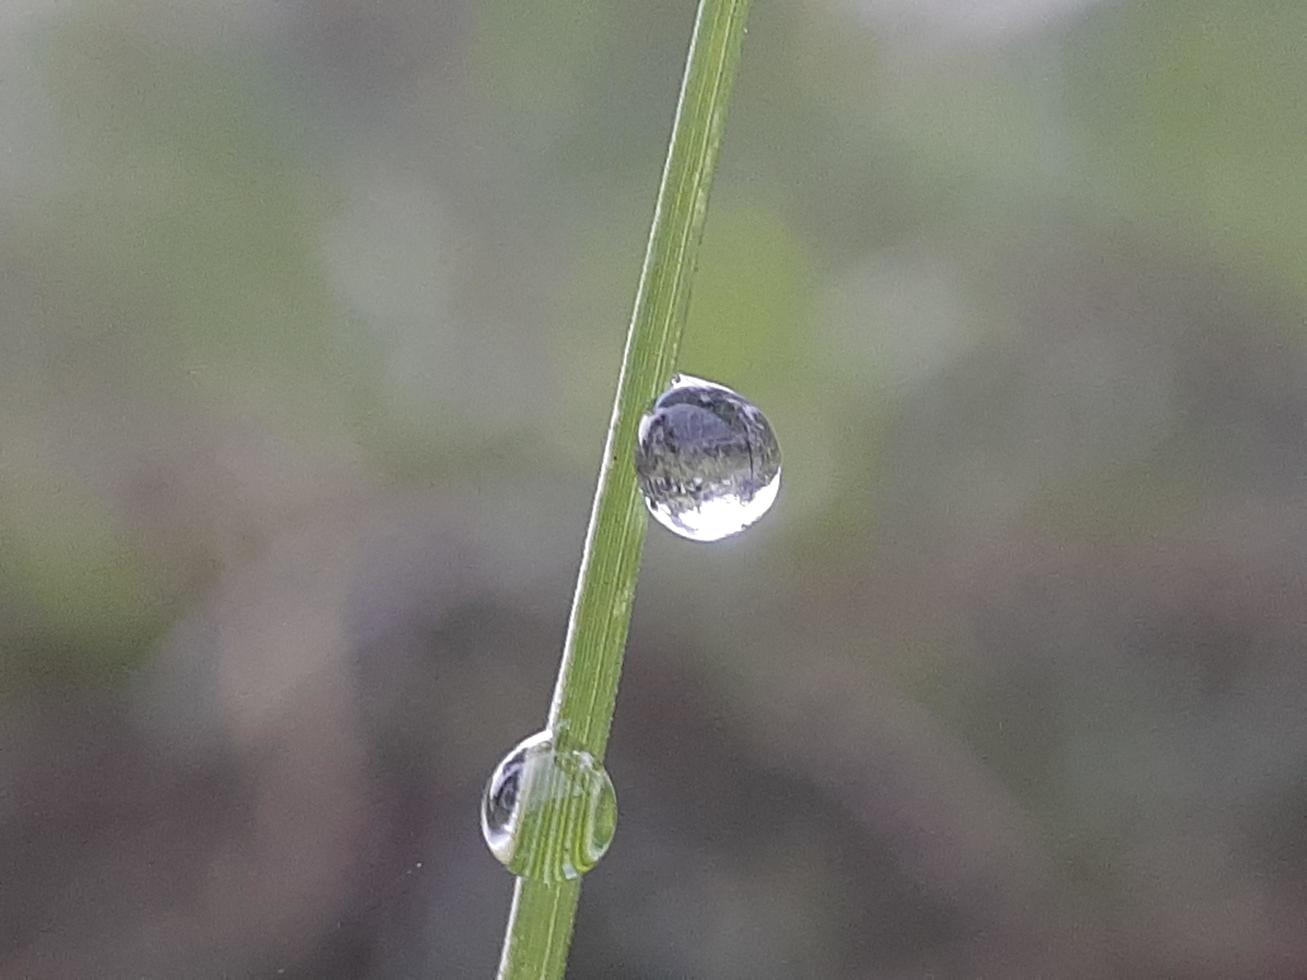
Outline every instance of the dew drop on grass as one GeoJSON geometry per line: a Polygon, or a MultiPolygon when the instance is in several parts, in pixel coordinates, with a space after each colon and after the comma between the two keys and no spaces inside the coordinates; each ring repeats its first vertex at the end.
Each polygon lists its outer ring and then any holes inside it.
{"type": "Polygon", "coordinates": [[[548,731],[529,737],[517,745],[494,770],[485,789],[481,815],[482,833],[492,853],[510,872],[521,877],[548,882],[575,878],[594,867],[609,847],[614,833],[617,814],[615,792],[607,772],[588,752],[559,748],[548,731]]]}
{"type": "Polygon", "coordinates": [[[781,476],[781,453],[775,434],[760,409],[728,387],[688,375],[678,375],[639,423],[635,459],[637,476],[650,513],[661,524],[680,536],[698,541],[714,541],[743,530],[764,515],[776,500],[781,476]]]}

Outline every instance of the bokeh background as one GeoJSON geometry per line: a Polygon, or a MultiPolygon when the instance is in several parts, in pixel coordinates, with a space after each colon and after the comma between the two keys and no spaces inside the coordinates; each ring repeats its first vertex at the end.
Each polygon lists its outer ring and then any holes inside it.
{"type": "MultiPolygon", "coordinates": [[[[698,546],[651,527],[609,760],[623,811],[612,852],[586,880],[570,975],[578,978],[1307,977],[1307,3],[1290,0],[757,0],[713,198],[682,367],[733,385],[765,407],[785,447],[785,483],[774,513],[746,535],[698,546]]],[[[692,2],[563,0],[3,0],[0,35],[0,977],[485,977],[494,969],[512,884],[479,838],[476,807],[488,771],[547,711],[621,348],[694,9],[692,2]]]]}

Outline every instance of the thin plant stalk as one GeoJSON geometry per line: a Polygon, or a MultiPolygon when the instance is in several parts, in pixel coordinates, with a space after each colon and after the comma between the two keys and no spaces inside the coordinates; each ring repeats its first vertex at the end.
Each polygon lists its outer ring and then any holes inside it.
{"type": "MultiPolygon", "coordinates": [[[[637,486],[633,458],[638,421],[651,402],[667,387],[674,373],[723,125],[739,58],[750,0],[700,0],[619,378],[548,725],[555,738],[602,761],[610,731],[647,521],[637,486]]],[[[556,980],[563,977],[580,889],[578,879],[555,884],[519,878],[516,883],[498,974],[502,980],[556,980]]]]}

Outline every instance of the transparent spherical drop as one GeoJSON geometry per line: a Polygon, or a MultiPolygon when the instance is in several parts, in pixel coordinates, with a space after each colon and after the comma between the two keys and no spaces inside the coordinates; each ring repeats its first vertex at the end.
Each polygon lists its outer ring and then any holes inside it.
{"type": "Polygon", "coordinates": [[[635,462],[638,479],[651,515],[664,526],[683,537],[699,541],[714,541],[738,532],[757,521],[775,503],[781,476],[781,450],[769,422],[755,405],[730,388],[692,376],[678,375],[641,420],[638,431],[635,462]]]}
{"type": "Polygon", "coordinates": [[[607,772],[588,752],[558,748],[548,731],[529,737],[517,745],[494,770],[486,786],[481,813],[482,834],[491,851],[514,875],[547,882],[576,878],[596,865],[608,848],[614,834],[617,814],[615,792],[607,772]]]}

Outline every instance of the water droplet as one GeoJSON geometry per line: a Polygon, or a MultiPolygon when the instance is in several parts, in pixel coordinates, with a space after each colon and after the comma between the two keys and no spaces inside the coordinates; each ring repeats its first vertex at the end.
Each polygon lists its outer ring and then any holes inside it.
{"type": "Polygon", "coordinates": [[[494,770],[486,786],[481,815],[482,833],[493,855],[515,875],[543,881],[572,880],[592,868],[605,853],[613,837],[617,814],[615,792],[607,772],[588,752],[559,748],[550,732],[545,731],[529,737],[517,745],[494,770]]]}
{"type": "Polygon", "coordinates": [[[635,467],[650,513],[659,523],[681,536],[698,541],[714,541],[743,530],[764,515],[778,496],[781,472],[780,449],[773,430],[760,409],[728,387],[688,375],[678,375],[639,423],[635,467]]]}

